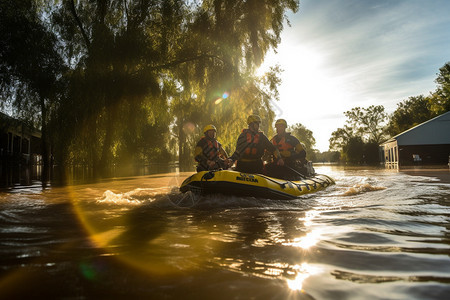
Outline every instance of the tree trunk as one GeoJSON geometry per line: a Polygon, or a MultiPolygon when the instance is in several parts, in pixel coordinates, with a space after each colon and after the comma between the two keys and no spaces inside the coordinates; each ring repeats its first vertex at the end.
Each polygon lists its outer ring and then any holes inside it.
{"type": "Polygon", "coordinates": [[[45,186],[50,179],[51,163],[50,156],[51,154],[49,150],[47,120],[47,109],[45,103],[45,99],[41,97],[41,110],[42,118],[41,127],[42,159],[43,163],[42,178],[42,184],[45,186]]]}
{"type": "Polygon", "coordinates": [[[184,148],[186,137],[185,138],[185,133],[183,129],[182,122],[179,122],[178,125],[178,130],[179,130],[178,134],[179,142],[178,140],[179,156],[179,165],[180,171],[184,171],[185,169],[185,161],[184,148]]]}
{"type": "Polygon", "coordinates": [[[111,148],[113,139],[114,123],[114,114],[111,110],[107,115],[105,138],[99,163],[99,172],[101,177],[107,177],[111,175],[111,168],[110,170],[112,158],[111,148]]]}

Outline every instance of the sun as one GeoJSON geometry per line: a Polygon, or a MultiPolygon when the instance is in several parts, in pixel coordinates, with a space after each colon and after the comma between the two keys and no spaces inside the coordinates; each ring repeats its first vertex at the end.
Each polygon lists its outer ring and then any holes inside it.
{"type": "Polygon", "coordinates": [[[258,70],[258,74],[261,75],[271,67],[278,64],[284,72],[281,75],[282,83],[279,88],[280,94],[282,97],[281,101],[288,101],[296,107],[294,108],[300,108],[301,102],[296,100],[311,101],[321,101],[321,103],[343,98],[344,96],[341,89],[339,80],[332,73],[333,67],[328,63],[327,54],[317,49],[305,46],[293,45],[284,45],[279,48],[277,53],[271,52],[267,55],[263,65],[258,70]]]}
{"type": "Polygon", "coordinates": [[[346,89],[347,84],[343,83],[340,74],[335,74],[328,55],[320,49],[302,45],[292,45],[288,43],[282,43],[276,53],[272,52],[268,53],[263,64],[258,70],[257,74],[260,76],[267,72],[271,66],[279,65],[283,71],[280,75],[282,82],[278,88],[280,95],[280,101],[273,105],[277,117],[284,118],[291,124],[300,123],[313,131],[317,143],[316,147],[322,151],[328,150],[328,142],[331,132],[329,128],[336,128],[336,120],[327,120],[327,116],[335,115],[344,111],[343,107],[349,98],[346,89]],[[323,130],[328,128],[328,132],[323,130]]]}

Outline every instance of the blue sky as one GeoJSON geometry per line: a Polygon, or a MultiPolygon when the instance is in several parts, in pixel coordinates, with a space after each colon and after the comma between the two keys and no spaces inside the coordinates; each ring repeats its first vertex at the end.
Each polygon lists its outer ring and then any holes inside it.
{"type": "Polygon", "coordinates": [[[322,151],[328,150],[328,140],[335,129],[344,125],[345,119],[343,113],[357,106],[383,105],[388,113],[392,113],[400,102],[411,96],[427,95],[436,88],[435,79],[440,67],[450,60],[450,0],[393,0],[389,1],[369,0],[300,0],[300,10],[295,14],[288,14],[292,27],[286,26],[282,34],[282,40],[275,54],[269,52],[262,69],[278,63],[284,71],[282,75],[283,82],[280,87],[280,101],[274,104],[277,117],[284,118],[291,124],[300,123],[313,131],[317,148],[322,151]]]}

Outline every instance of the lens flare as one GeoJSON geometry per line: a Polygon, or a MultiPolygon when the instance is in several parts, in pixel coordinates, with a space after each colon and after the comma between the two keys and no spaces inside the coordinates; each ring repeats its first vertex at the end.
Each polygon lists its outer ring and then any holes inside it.
{"type": "MultiPolygon", "coordinates": [[[[80,186],[67,186],[67,193],[71,200],[73,208],[93,247],[101,250],[101,256],[110,256],[113,260],[130,267],[147,273],[153,276],[166,276],[170,274],[180,274],[189,270],[197,269],[204,265],[210,258],[210,249],[219,248],[220,244],[212,240],[206,248],[204,235],[186,236],[180,223],[170,224],[157,217],[148,206],[155,202],[157,207],[166,205],[173,206],[167,197],[173,187],[177,187],[188,174],[180,173],[175,176],[168,174],[168,176],[154,175],[154,182],[149,186],[125,191],[115,190],[108,190],[112,184],[108,183],[97,189],[80,186]],[[179,254],[174,258],[166,253],[175,251],[179,254]],[[141,220],[148,212],[149,216],[147,221],[141,220]]],[[[84,262],[78,266],[81,273],[87,280],[98,280],[101,274],[95,263],[84,262]]],[[[205,234],[210,235],[208,231],[204,230],[205,234]]],[[[132,187],[137,186],[133,182],[132,187]]]]}
{"type": "Polygon", "coordinates": [[[188,134],[189,134],[193,133],[196,127],[194,123],[190,122],[187,122],[183,124],[183,131],[188,134]]]}
{"type": "Polygon", "coordinates": [[[229,97],[229,93],[228,92],[224,92],[221,97],[217,98],[214,103],[216,104],[216,105],[221,103],[221,102],[229,97]]]}
{"type": "Polygon", "coordinates": [[[91,264],[84,262],[82,263],[81,263],[79,267],[83,277],[91,281],[96,279],[96,272],[94,268],[91,264]]]}

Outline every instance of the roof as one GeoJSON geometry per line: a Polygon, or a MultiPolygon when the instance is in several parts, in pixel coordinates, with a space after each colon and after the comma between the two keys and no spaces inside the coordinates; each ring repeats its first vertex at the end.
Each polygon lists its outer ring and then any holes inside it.
{"type": "Polygon", "coordinates": [[[32,136],[39,138],[41,138],[42,133],[38,130],[28,125],[22,121],[14,118],[2,112],[0,112],[0,133],[5,132],[11,132],[17,135],[21,135],[32,136]]]}
{"type": "Polygon", "coordinates": [[[384,144],[392,142],[396,139],[398,146],[407,145],[435,145],[450,144],[450,111],[422,123],[403,132],[393,137],[384,143],[384,144]]]}

